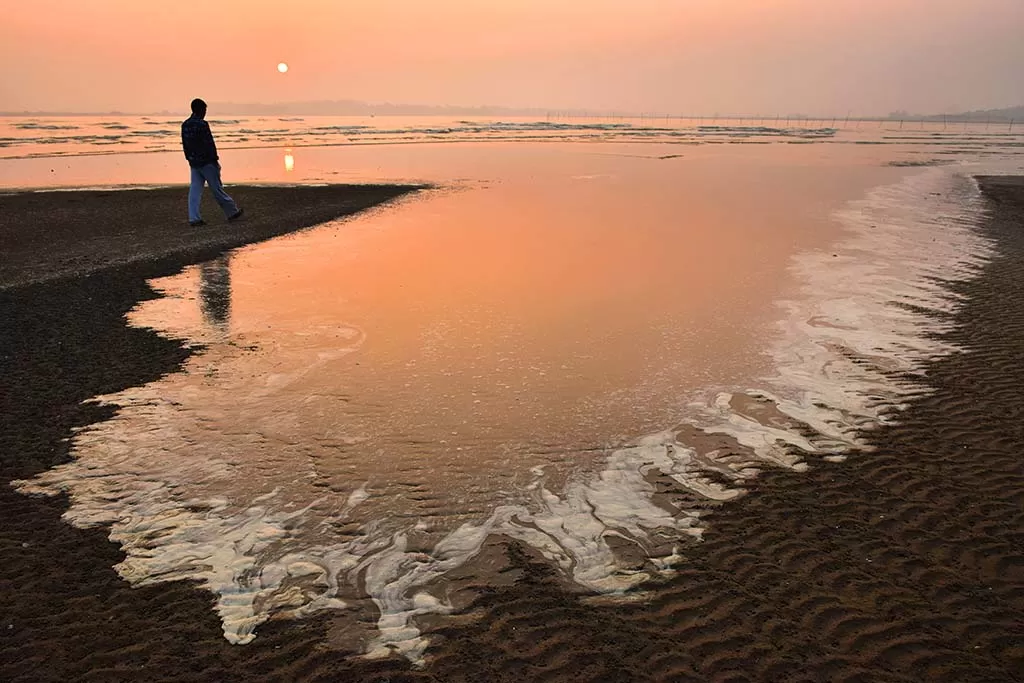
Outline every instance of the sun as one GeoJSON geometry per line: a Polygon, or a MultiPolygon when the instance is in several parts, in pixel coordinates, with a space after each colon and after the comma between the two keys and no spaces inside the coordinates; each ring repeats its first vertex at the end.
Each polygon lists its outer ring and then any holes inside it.
{"type": "Polygon", "coordinates": [[[277,69],[281,74],[286,73],[289,69],[288,64],[283,62],[282,62],[277,65],[277,69]]]}

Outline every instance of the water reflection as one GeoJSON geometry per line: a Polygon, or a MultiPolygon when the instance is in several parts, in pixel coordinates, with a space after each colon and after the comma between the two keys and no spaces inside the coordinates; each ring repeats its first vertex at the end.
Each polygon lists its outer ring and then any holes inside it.
{"type": "Polygon", "coordinates": [[[284,166],[286,172],[292,172],[294,169],[294,158],[290,149],[285,152],[284,158],[284,166]]]}
{"type": "Polygon", "coordinates": [[[199,287],[199,300],[204,322],[210,327],[222,333],[227,333],[229,328],[231,309],[231,295],[230,254],[226,254],[216,259],[203,263],[199,267],[200,282],[199,287]]]}
{"type": "MultiPolygon", "coordinates": [[[[512,538],[530,546],[572,580],[596,592],[623,593],[677,561],[676,546],[700,535],[707,501],[728,501],[765,466],[802,467],[807,454],[840,459],[861,425],[875,421],[920,357],[943,351],[912,311],[887,305],[893,300],[938,306],[932,268],[947,275],[977,247],[960,236],[954,221],[921,225],[911,209],[916,198],[954,203],[956,194],[941,170],[922,183],[879,195],[847,216],[854,239],[825,253],[812,251],[822,223],[800,223],[798,212],[816,168],[785,177],[748,166],[747,191],[716,202],[741,179],[742,168],[702,168],[684,183],[655,171],[622,190],[613,176],[583,175],[569,167],[562,183],[436,195],[428,202],[237,252],[231,288],[226,260],[198,269],[202,321],[197,320],[195,270],[154,284],[168,296],[141,304],[130,322],[190,340],[231,316],[232,343],[211,343],[180,372],[108,398],[121,408],[114,418],[75,435],[73,460],[16,486],[24,492],[71,495],[66,520],[81,527],[106,525],[126,556],[117,571],[136,586],[187,578],[212,591],[227,639],[244,644],[273,616],[299,617],[323,610],[350,610],[353,622],[377,625],[364,644],[369,655],[401,654],[418,661],[427,647],[418,620],[459,608],[451,595],[493,579],[492,566],[474,567],[489,536],[512,538]],[[796,264],[805,291],[786,306],[778,344],[766,355],[758,314],[775,321],[777,282],[791,263],[793,243],[812,252],[796,264]],[[464,585],[452,578],[459,570],[476,572],[464,585]],[[767,227],[747,217],[777,215],[767,227]]],[[[609,170],[651,168],[616,159],[609,170]]]]}

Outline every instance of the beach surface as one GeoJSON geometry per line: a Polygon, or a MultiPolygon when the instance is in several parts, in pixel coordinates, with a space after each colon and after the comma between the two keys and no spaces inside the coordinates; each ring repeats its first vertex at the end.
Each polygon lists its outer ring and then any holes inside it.
{"type": "Polygon", "coordinates": [[[342,186],[234,186],[230,192],[248,214],[230,226],[208,191],[203,194],[202,213],[208,225],[189,226],[181,188],[78,190],[58,192],[0,192],[0,256],[3,260],[0,289],[31,283],[85,275],[122,265],[161,262],[169,269],[205,260],[234,247],[312,226],[369,209],[418,188],[414,186],[378,185],[342,186]]]}
{"type": "Polygon", "coordinates": [[[226,249],[330,220],[399,197],[411,187],[231,188],[250,215],[241,224],[220,225],[214,205],[204,209],[210,226],[192,230],[181,220],[182,188],[0,195],[2,354],[0,498],[2,564],[0,568],[0,678],[7,680],[493,680],[1013,681],[1024,671],[1024,426],[1024,180],[992,177],[980,180],[987,213],[979,233],[993,244],[994,254],[973,279],[946,284],[962,301],[943,336],[962,350],[926,364],[923,381],[935,391],[910,400],[898,423],[880,426],[863,435],[875,450],[851,453],[845,462],[818,461],[806,471],[766,468],[740,499],[714,509],[702,543],[682,548],[676,575],[660,581],[635,602],[605,604],[569,583],[523,544],[496,536],[481,551],[507,582],[479,587],[477,599],[452,619],[439,621],[422,669],[401,658],[367,660],[330,645],[331,613],[297,621],[268,621],[253,642],[241,648],[225,641],[211,595],[184,581],[131,588],[113,569],[125,556],[103,528],[77,529],[60,519],[68,500],[23,495],[8,485],[68,461],[70,436],[80,427],[111,417],[114,408],[81,402],[155,380],[180,368],[194,350],[147,329],[127,325],[124,315],[153,294],[146,281],[216,257],[226,249]]]}

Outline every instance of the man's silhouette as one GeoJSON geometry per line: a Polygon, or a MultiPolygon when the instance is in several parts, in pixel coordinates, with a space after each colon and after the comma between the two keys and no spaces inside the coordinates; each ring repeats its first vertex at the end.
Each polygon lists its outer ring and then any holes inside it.
{"type": "Polygon", "coordinates": [[[205,120],[207,105],[202,99],[194,99],[191,103],[192,116],[182,123],[182,144],[185,156],[191,168],[191,182],[188,201],[189,223],[193,226],[205,225],[200,213],[200,203],[204,184],[208,183],[216,200],[230,222],[242,216],[243,212],[224,190],[221,182],[219,159],[213,137],[209,125],[205,120]]]}

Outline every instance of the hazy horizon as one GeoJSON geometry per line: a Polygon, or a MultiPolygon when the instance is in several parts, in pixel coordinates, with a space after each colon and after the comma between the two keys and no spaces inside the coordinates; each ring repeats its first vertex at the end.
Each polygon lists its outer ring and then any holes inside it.
{"type": "MultiPolygon", "coordinates": [[[[468,116],[474,115],[579,117],[584,116],[616,118],[662,118],[692,120],[713,118],[730,120],[782,117],[793,120],[810,120],[845,119],[846,115],[833,113],[823,114],[815,112],[713,112],[695,111],[689,112],[604,110],[590,109],[561,109],[546,107],[505,107],[498,105],[466,105],[454,104],[428,105],[413,103],[379,102],[364,102],[344,100],[283,102],[214,102],[212,117],[223,116],[468,116]],[[342,111],[343,106],[337,111],[327,111],[318,105],[358,105],[366,111],[342,111]],[[316,109],[305,107],[315,105],[316,109]]],[[[987,113],[1001,114],[1003,120],[1024,110],[1024,105],[987,109],[974,108],[943,113],[918,111],[865,112],[860,114],[849,113],[849,120],[921,119],[932,120],[944,120],[947,113],[954,120],[969,120],[969,116],[987,113]]],[[[39,109],[0,110],[0,117],[11,117],[39,115],[80,117],[99,116],[171,116],[188,114],[188,102],[173,109],[127,111],[116,109],[87,111],[39,109]]]]}
{"type": "Polygon", "coordinates": [[[366,1],[296,0],[288,6],[239,0],[224,0],[201,8],[207,27],[196,26],[197,16],[176,4],[139,4],[130,0],[41,0],[8,8],[0,34],[0,109],[7,111],[154,113],[187,109],[188,100],[199,95],[212,103],[284,103],[343,100],[442,107],[754,115],[805,113],[818,116],[876,116],[898,110],[932,114],[1012,107],[1024,103],[1024,43],[1017,38],[1024,26],[1024,4],[1018,0],[779,0],[768,7],[759,0],[635,0],[627,6],[614,0],[485,2],[481,0],[388,0],[366,1]],[[286,75],[276,71],[279,61],[290,64],[286,75]]]}

